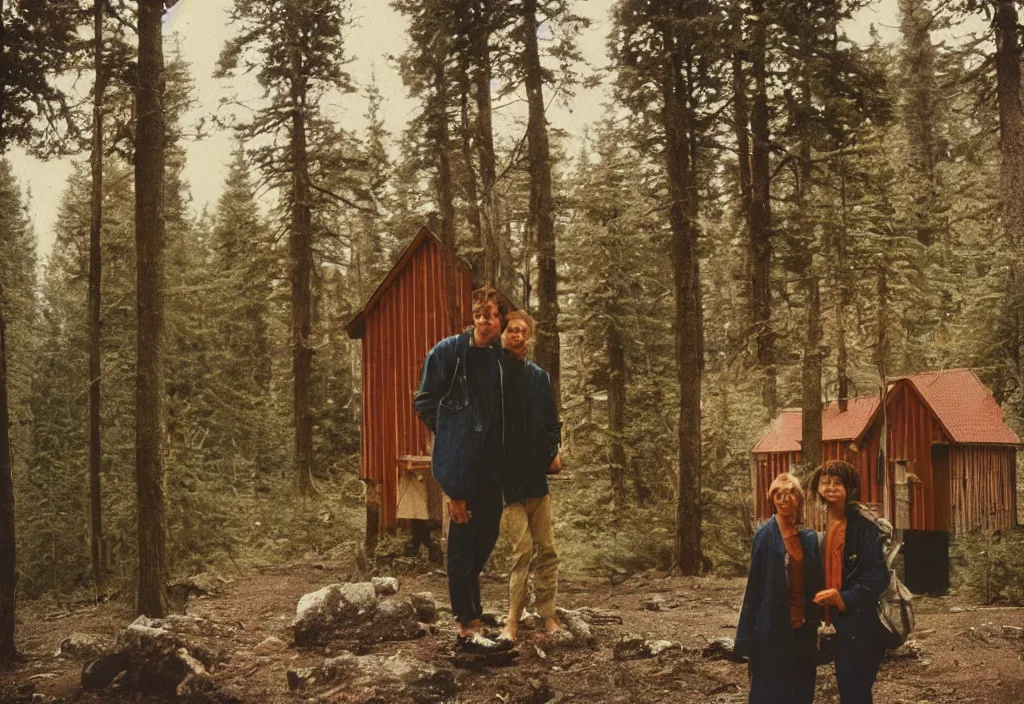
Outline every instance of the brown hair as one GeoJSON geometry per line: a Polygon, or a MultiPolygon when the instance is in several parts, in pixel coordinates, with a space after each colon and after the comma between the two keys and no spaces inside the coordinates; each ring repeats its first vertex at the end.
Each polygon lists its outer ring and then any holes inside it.
{"type": "Polygon", "coordinates": [[[492,286],[487,285],[473,291],[471,295],[472,311],[474,315],[481,309],[489,304],[493,303],[503,324],[503,328],[508,312],[508,308],[503,296],[492,286]]]}
{"type": "Polygon", "coordinates": [[[791,489],[797,498],[798,503],[797,508],[797,519],[801,520],[804,501],[804,493],[801,485],[797,477],[787,472],[783,472],[775,477],[770,486],[768,492],[768,498],[774,509],[774,495],[782,489],[791,489]]]}
{"type": "Polygon", "coordinates": [[[847,502],[859,501],[860,495],[860,479],[858,471],[850,463],[840,460],[830,460],[817,467],[809,480],[809,488],[814,494],[818,495],[822,503],[827,503],[818,491],[818,485],[823,477],[839,477],[846,490],[847,502]]]}

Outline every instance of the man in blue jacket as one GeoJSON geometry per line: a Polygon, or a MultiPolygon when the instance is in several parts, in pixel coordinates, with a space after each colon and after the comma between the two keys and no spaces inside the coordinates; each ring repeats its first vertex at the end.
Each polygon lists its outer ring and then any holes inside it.
{"type": "Polygon", "coordinates": [[[501,467],[504,445],[503,379],[502,356],[499,339],[507,310],[497,291],[487,286],[472,293],[473,328],[442,340],[428,353],[413,406],[422,421],[435,435],[431,469],[440,487],[450,499],[450,517],[447,569],[451,607],[458,625],[457,650],[482,653],[506,649],[509,645],[483,637],[479,576],[497,541],[503,506],[501,467]]]}

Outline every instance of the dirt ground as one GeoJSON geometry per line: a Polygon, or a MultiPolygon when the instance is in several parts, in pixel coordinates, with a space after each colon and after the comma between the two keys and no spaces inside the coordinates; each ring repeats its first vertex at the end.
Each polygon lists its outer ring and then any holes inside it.
{"type": "MultiPolygon", "coordinates": [[[[501,667],[457,670],[458,695],[451,701],[468,703],[621,702],[693,702],[722,704],[746,702],[747,675],[745,665],[701,658],[700,651],[711,638],[733,636],[745,580],[673,577],[645,572],[616,585],[592,577],[562,579],[559,604],[568,608],[590,606],[618,613],[624,625],[596,626],[597,647],[553,645],[539,632],[524,630],[516,663],[501,667]],[[652,658],[619,662],[612,657],[613,644],[626,632],[680,642],[682,648],[652,658]],[[647,607],[658,600],[660,611],[647,607]]],[[[1024,704],[1024,639],[1004,636],[978,637],[1006,626],[1024,627],[1024,608],[979,608],[948,597],[917,601],[919,656],[886,660],[875,686],[875,701],[884,704],[1024,704]]],[[[290,693],[286,681],[287,669],[318,664],[338,647],[289,648],[275,655],[255,655],[251,648],[270,635],[292,644],[288,626],[300,596],[330,583],[364,579],[352,565],[301,563],[233,575],[221,593],[189,601],[187,613],[242,625],[242,631],[226,645],[231,655],[213,674],[220,689],[247,703],[310,702],[310,693],[290,693]]],[[[55,658],[60,640],[74,632],[114,635],[134,618],[129,607],[119,602],[49,613],[32,604],[23,605],[17,640],[29,662],[0,674],[0,702],[31,701],[52,702],[152,702],[134,693],[82,691],[79,682],[82,663],[55,658]]],[[[400,654],[441,667],[452,667],[453,623],[449,612],[440,611],[437,632],[418,640],[375,645],[360,653],[400,654]]],[[[444,575],[420,563],[400,562],[380,572],[400,577],[402,594],[431,590],[441,607],[447,604],[444,575]]],[[[498,614],[505,606],[505,583],[497,575],[483,579],[485,608],[498,614]]],[[[838,703],[831,665],[819,667],[817,703],[838,703]]],[[[341,692],[329,701],[348,701],[341,692]]]]}

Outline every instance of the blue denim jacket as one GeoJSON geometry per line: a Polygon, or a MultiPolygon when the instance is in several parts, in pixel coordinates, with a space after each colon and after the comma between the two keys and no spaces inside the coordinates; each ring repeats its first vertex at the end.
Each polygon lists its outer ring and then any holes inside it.
{"type": "MultiPolygon", "coordinates": [[[[414,409],[424,424],[435,433],[432,461],[433,475],[444,493],[454,500],[468,500],[474,488],[484,459],[485,421],[476,400],[472,396],[467,378],[466,355],[472,333],[470,330],[444,339],[432,348],[425,360],[419,387],[413,399],[414,409]]],[[[499,363],[503,363],[503,357],[495,342],[499,363]]]]}
{"type": "Polygon", "coordinates": [[[889,585],[889,573],[885,566],[878,530],[872,521],[861,514],[851,501],[847,506],[847,522],[844,551],[843,576],[840,594],[846,607],[845,611],[832,610],[837,637],[863,641],[866,647],[879,641],[882,627],[877,612],[877,600],[889,585]]]}
{"type": "MultiPolygon", "coordinates": [[[[774,516],[762,524],[754,535],[750,570],[735,639],[735,655],[749,657],[752,662],[779,663],[798,656],[797,645],[814,648],[817,639],[810,639],[808,643],[797,644],[791,622],[789,600],[789,590],[786,572],[786,547],[774,516]]],[[[822,611],[813,601],[814,595],[824,587],[824,569],[817,537],[814,531],[802,527],[799,536],[804,555],[805,620],[815,625],[820,619],[822,611]]]]}

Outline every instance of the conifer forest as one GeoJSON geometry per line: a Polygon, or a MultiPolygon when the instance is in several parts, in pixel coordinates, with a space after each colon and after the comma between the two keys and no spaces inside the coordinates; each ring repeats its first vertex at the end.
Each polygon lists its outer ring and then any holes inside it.
{"type": "MultiPolygon", "coordinates": [[[[938,370],[969,369],[990,393],[1010,433],[1024,438],[1024,3],[1016,0],[0,0],[0,701],[746,702],[747,669],[712,652],[734,634],[758,522],[755,445],[788,408],[802,413],[791,471],[803,479],[828,456],[823,421],[830,403],[880,395],[890,380],[938,370]],[[492,284],[537,321],[532,360],[549,373],[561,418],[564,473],[550,480],[560,564],[559,601],[576,646],[527,639],[514,664],[452,666],[444,649],[453,637],[443,567],[405,553],[408,527],[371,529],[363,467],[364,347],[347,329],[423,226],[472,270],[473,285],[492,284]],[[299,597],[331,584],[377,582],[380,620],[392,575],[419,612],[425,590],[437,597],[437,622],[424,632],[385,638],[382,622],[312,646],[288,629],[299,597]],[[162,689],[168,671],[122,666],[98,694],[65,639],[77,631],[123,645],[137,616],[175,637],[175,686],[162,689]],[[189,52],[197,33],[216,46],[215,61],[189,52]]],[[[950,592],[917,600],[919,637],[882,664],[876,702],[1024,703],[1024,453],[1018,453],[1007,511],[1013,526],[955,531],[950,538],[950,592]]],[[[507,604],[508,547],[499,540],[483,579],[485,612],[507,604]]],[[[820,667],[818,702],[840,701],[820,667]]]]}

